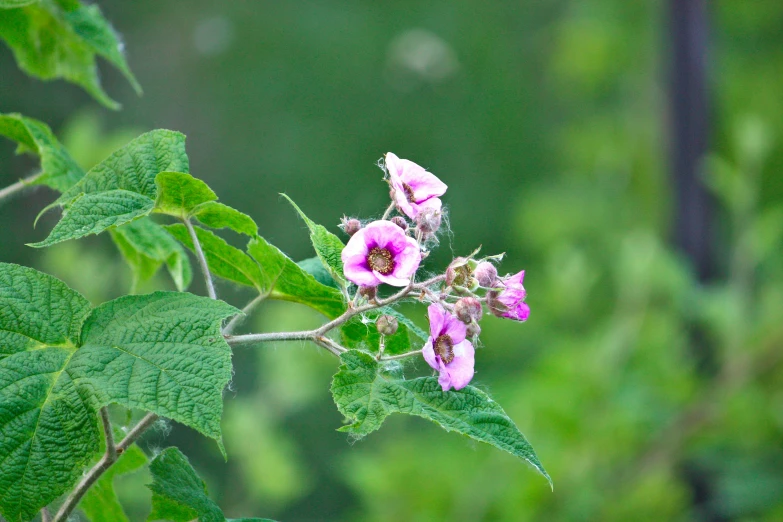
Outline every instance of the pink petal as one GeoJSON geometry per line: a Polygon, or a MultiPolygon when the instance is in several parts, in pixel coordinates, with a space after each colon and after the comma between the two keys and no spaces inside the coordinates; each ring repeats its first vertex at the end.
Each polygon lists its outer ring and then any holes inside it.
{"type": "Polygon", "coordinates": [[[449,335],[454,345],[461,343],[465,340],[467,326],[453,315],[449,313],[450,314],[446,314],[441,334],[449,335]]]}
{"type": "Polygon", "coordinates": [[[344,270],[347,279],[358,285],[372,286],[376,286],[380,283],[369,268],[366,261],[368,250],[365,241],[365,232],[363,228],[353,235],[343,250],[341,254],[344,270]]]}
{"type": "Polygon", "coordinates": [[[441,386],[444,392],[448,391],[451,387],[451,377],[448,371],[441,371],[440,376],[439,374],[438,382],[441,386]]]}
{"type": "Polygon", "coordinates": [[[433,339],[430,337],[427,342],[422,349],[422,355],[425,360],[432,368],[437,370],[439,366],[437,360],[436,355],[434,351],[433,344],[433,339]]]}
{"type": "Polygon", "coordinates": [[[400,159],[399,164],[402,168],[400,175],[401,180],[413,189],[413,198],[415,202],[422,202],[430,198],[443,195],[447,189],[447,185],[431,173],[427,172],[424,168],[413,162],[408,160],[400,159]]]}
{"type": "Polygon", "coordinates": [[[474,375],[475,354],[475,350],[472,344],[468,341],[463,341],[453,347],[455,358],[445,367],[449,377],[450,384],[457,390],[464,388],[472,379],[474,375]]]}
{"type": "Polygon", "coordinates": [[[523,270],[505,280],[505,283],[507,287],[516,286],[523,287],[523,282],[525,271],[523,270]]]}
{"type": "Polygon", "coordinates": [[[521,302],[512,308],[511,308],[506,312],[502,314],[504,317],[512,319],[523,322],[527,320],[530,314],[530,309],[528,304],[521,302]]]}
{"type": "Polygon", "coordinates": [[[433,303],[428,308],[428,315],[430,326],[430,331],[432,338],[436,338],[441,335],[448,313],[446,311],[441,305],[433,303]]]}
{"type": "Polygon", "coordinates": [[[388,284],[392,286],[403,287],[407,286],[411,280],[409,278],[405,278],[397,277],[393,273],[386,275],[382,274],[377,271],[372,271],[375,278],[384,283],[388,284]]]}
{"type": "Polygon", "coordinates": [[[387,152],[384,159],[387,171],[389,173],[392,183],[395,179],[395,178],[399,179],[401,168],[400,161],[398,157],[393,153],[387,152]]]}
{"type": "Polygon", "coordinates": [[[359,232],[364,232],[363,238],[363,242],[367,251],[374,247],[386,248],[394,255],[404,250],[407,243],[406,241],[407,237],[400,227],[389,221],[383,220],[378,220],[369,224],[359,232]]]}
{"type": "Polygon", "coordinates": [[[408,279],[417,271],[421,261],[421,253],[418,244],[413,238],[405,236],[404,248],[400,251],[394,254],[394,260],[395,263],[392,275],[396,277],[408,279]]]}

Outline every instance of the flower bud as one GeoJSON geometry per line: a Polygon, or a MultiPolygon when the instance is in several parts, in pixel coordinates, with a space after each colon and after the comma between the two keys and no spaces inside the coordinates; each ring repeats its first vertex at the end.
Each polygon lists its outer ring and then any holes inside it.
{"type": "Polygon", "coordinates": [[[376,327],[379,333],[386,336],[390,336],[395,334],[398,328],[398,322],[396,318],[392,316],[388,315],[381,315],[376,321],[376,327]]]}
{"type": "Polygon", "coordinates": [[[408,224],[406,220],[401,216],[393,216],[390,221],[399,227],[404,231],[407,231],[408,227],[408,224]]]}
{"type": "Polygon", "coordinates": [[[426,208],[417,216],[417,230],[426,236],[427,235],[433,234],[441,227],[442,215],[440,210],[426,208]]]}
{"type": "Polygon", "coordinates": [[[348,236],[352,236],[362,228],[361,222],[358,219],[352,218],[343,217],[340,226],[343,230],[348,236]]]}
{"type": "Polygon", "coordinates": [[[454,313],[459,320],[466,324],[468,324],[480,320],[483,314],[483,309],[481,303],[476,298],[470,297],[465,297],[458,300],[455,304],[454,309],[454,313]]]}
{"type": "Polygon", "coordinates": [[[478,281],[480,286],[485,288],[489,288],[493,287],[498,275],[496,267],[491,262],[483,261],[477,265],[474,271],[474,275],[478,281]]]}
{"type": "Polygon", "coordinates": [[[481,329],[479,325],[474,321],[467,326],[466,333],[467,336],[475,339],[475,338],[479,336],[481,332],[481,329]]]}
{"type": "Polygon", "coordinates": [[[368,301],[372,301],[376,299],[377,293],[377,287],[373,286],[360,286],[358,291],[361,296],[365,297],[368,301]]]}

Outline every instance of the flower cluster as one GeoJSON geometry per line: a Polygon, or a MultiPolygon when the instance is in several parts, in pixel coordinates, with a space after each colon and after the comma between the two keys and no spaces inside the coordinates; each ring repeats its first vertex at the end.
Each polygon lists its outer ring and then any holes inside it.
{"type": "MultiPolygon", "coordinates": [[[[446,184],[419,165],[389,152],[385,155],[383,165],[390,190],[391,204],[381,219],[364,224],[356,218],[344,218],[342,228],[351,237],[341,253],[345,277],[358,287],[352,301],[352,307],[362,302],[377,303],[377,287],[382,284],[404,288],[397,295],[401,298],[415,295],[421,302],[428,303],[430,337],[419,352],[428,364],[439,373],[438,381],[444,391],[463,389],[474,376],[475,344],[481,331],[478,323],[485,313],[485,304],[489,313],[498,317],[526,321],[530,312],[523,283],[524,271],[500,278],[495,264],[503,255],[476,259],[477,251],[466,257],[456,257],[442,274],[416,284],[416,274],[427,252],[426,245],[434,240],[441,226],[443,206],[440,198],[447,190],[446,184]]],[[[383,314],[375,322],[382,339],[397,332],[397,319],[383,314]]],[[[383,344],[377,357],[382,358],[383,344]]]]}

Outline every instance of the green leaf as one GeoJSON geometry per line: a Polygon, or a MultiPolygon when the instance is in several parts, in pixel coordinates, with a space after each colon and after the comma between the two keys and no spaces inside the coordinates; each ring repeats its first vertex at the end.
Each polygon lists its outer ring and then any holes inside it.
{"type": "Polygon", "coordinates": [[[81,387],[88,391],[96,408],[114,402],[128,408],[140,408],[183,423],[216,440],[222,449],[220,422],[222,411],[222,393],[231,378],[231,352],[221,333],[222,320],[239,312],[235,308],[225,303],[186,293],[157,292],[146,295],[121,297],[97,307],[85,322],[81,334],[81,346],[73,356],[67,371],[81,387]]]}
{"type": "Polygon", "coordinates": [[[310,232],[310,238],[318,256],[333,278],[341,285],[345,285],[345,279],[341,255],[344,245],[338,237],[330,232],[323,226],[315,223],[307,217],[295,203],[286,194],[282,194],[292,205],[307,225],[310,232]]]}
{"type": "Polygon", "coordinates": [[[129,522],[114,490],[113,481],[116,476],[131,473],[145,466],[148,460],[143,451],[137,445],[131,445],[119,458],[97,481],[86,493],[80,502],[79,507],[91,522],[129,522]]]}
{"type": "Polygon", "coordinates": [[[0,134],[19,143],[18,152],[31,152],[41,157],[41,175],[30,184],[43,184],[59,191],[65,191],[78,181],[84,176],[84,172],[55,137],[48,126],[40,121],[17,114],[0,114],[0,134]]]}
{"type": "MultiPolygon", "coordinates": [[[[152,511],[147,520],[151,521],[160,520],[170,520],[174,522],[187,522],[197,519],[201,522],[221,522],[226,521],[224,514],[217,504],[208,497],[206,485],[196,473],[186,456],[178,449],[173,446],[162,451],[150,464],[150,471],[154,482],[147,487],[152,491],[152,511]]],[[[268,519],[254,518],[243,518],[239,519],[229,519],[229,522],[275,522],[268,519]]]]}
{"type": "Polygon", "coordinates": [[[406,381],[397,374],[384,371],[384,367],[368,354],[354,349],[341,355],[342,364],[332,383],[331,390],[339,411],[345,415],[350,423],[339,430],[361,437],[378,429],[389,414],[396,412],[419,416],[432,421],[448,431],[455,431],[478,441],[487,443],[525,460],[534,466],[551,484],[551,480],[538,459],[532,447],[500,406],[481,390],[471,386],[458,390],[443,392],[435,377],[424,377],[406,381]]]}
{"type": "Polygon", "coordinates": [[[142,135],[114,153],[87,173],[80,181],[60,196],[57,201],[42,211],[60,204],[64,207],[63,216],[47,239],[31,246],[40,247],[101,232],[112,226],[119,226],[151,212],[157,195],[155,179],[158,173],[165,171],[187,171],[188,167],[184,135],[169,130],[155,130],[142,135]]]}
{"type": "Polygon", "coordinates": [[[192,213],[201,223],[208,227],[217,229],[228,228],[238,233],[253,237],[258,236],[258,228],[254,220],[247,215],[233,208],[218,202],[211,201],[199,205],[192,213]]]}
{"type": "Polygon", "coordinates": [[[331,318],[335,318],[344,312],[346,306],[341,293],[337,290],[319,283],[314,277],[305,271],[278,249],[259,236],[248,243],[248,252],[261,265],[265,279],[265,287],[271,287],[270,297],[305,304],[331,318]]]}
{"type": "Polygon", "coordinates": [[[193,208],[203,203],[210,202],[217,200],[217,196],[205,183],[189,174],[180,172],[161,172],[154,178],[157,191],[156,211],[183,219],[187,219],[191,214],[193,208]]]}
{"type": "MultiPolygon", "coordinates": [[[[268,280],[261,268],[252,258],[242,251],[226,243],[222,238],[207,230],[198,227],[194,227],[212,275],[243,285],[256,288],[261,293],[266,293],[268,286],[268,280]]],[[[190,250],[194,251],[192,240],[185,225],[178,223],[165,227],[173,236],[190,250]]]]}
{"type": "Polygon", "coordinates": [[[139,92],[139,86],[129,69],[122,52],[118,36],[107,21],[103,18],[97,6],[84,6],[76,2],[58,2],[51,0],[44,0],[16,9],[5,10],[0,20],[0,37],[11,47],[19,67],[27,73],[44,80],[63,79],[79,85],[104,105],[113,109],[119,108],[119,104],[109,98],[101,86],[95,56],[100,54],[116,66],[139,92]]]}
{"type": "Polygon", "coordinates": [[[176,286],[181,291],[187,288],[192,279],[192,269],[186,253],[179,243],[160,225],[147,218],[142,218],[111,231],[112,237],[131,268],[137,281],[142,282],[150,279],[157,271],[161,265],[165,263],[176,286]]]}
{"type": "MultiPolygon", "coordinates": [[[[380,343],[380,336],[375,324],[378,317],[382,315],[402,316],[389,308],[385,307],[380,309],[375,309],[353,317],[340,327],[341,338],[344,345],[349,348],[360,348],[374,352],[378,352],[380,343]]],[[[411,350],[411,343],[409,335],[409,330],[405,323],[398,319],[398,331],[393,335],[385,337],[385,354],[398,354],[407,352],[411,350]]]]}
{"type": "Polygon", "coordinates": [[[59,280],[31,269],[12,264],[0,263],[0,394],[0,461],[3,467],[0,476],[0,513],[10,522],[32,519],[42,507],[50,503],[74,485],[98,448],[99,433],[97,419],[77,389],[72,378],[65,369],[75,351],[82,323],[90,312],[90,303],[59,280]]]}
{"type": "Polygon", "coordinates": [[[153,480],[152,484],[148,485],[153,494],[152,499],[152,511],[147,520],[171,520],[175,522],[186,522],[197,519],[201,522],[223,522],[225,518],[219,507],[207,495],[207,490],[206,486],[193,469],[186,456],[173,446],[162,451],[150,464],[150,470],[153,480]]]}
{"type": "Polygon", "coordinates": [[[90,311],[88,301],[53,277],[16,265],[0,263],[0,462],[4,463],[0,479],[0,513],[10,521],[28,520],[75,483],[98,450],[99,435],[96,410],[111,403],[152,411],[192,427],[221,443],[222,391],[231,378],[231,352],[220,331],[222,320],[239,312],[225,303],[185,293],[163,292],[140,296],[127,296],[104,304],[90,311]]]}
{"type": "Polygon", "coordinates": [[[109,22],[104,18],[98,6],[94,4],[85,6],[76,1],[66,2],[59,2],[64,6],[66,11],[64,19],[74,33],[80,37],[95,53],[101,56],[111,63],[119,70],[139,95],[142,93],[142,88],[131,71],[124,56],[123,47],[119,36],[109,22]]]}
{"type": "Polygon", "coordinates": [[[319,258],[317,257],[308,258],[297,262],[298,266],[311,275],[320,283],[335,288],[339,288],[337,284],[332,277],[319,258]]]}
{"type": "Polygon", "coordinates": [[[110,228],[128,223],[140,217],[148,215],[154,207],[154,201],[146,196],[125,190],[111,190],[105,192],[81,194],[68,204],[60,220],[55,226],[46,239],[40,242],[28,244],[28,246],[39,248],[48,246],[71,239],[76,239],[92,234],[98,234],[110,228]]]}

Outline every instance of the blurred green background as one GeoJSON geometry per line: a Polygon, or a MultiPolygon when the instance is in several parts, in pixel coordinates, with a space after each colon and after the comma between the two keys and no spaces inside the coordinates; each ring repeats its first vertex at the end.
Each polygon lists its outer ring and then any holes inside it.
{"type": "MultiPolygon", "coordinates": [[[[355,444],[335,430],[342,421],[327,392],[337,361],[313,346],[294,343],[236,349],[234,382],[226,395],[224,429],[229,461],[224,463],[214,444],[179,425],[152,433],[142,445],[151,451],[176,443],[192,460],[228,516],[263,515],[283,521],[360,521],[783,520],[783,37],[783,3],[773,0],[709,2],[710,156],[703,161],[703,178],[716,196],[713,236],[717,277],[699,284],[687,259],[671,247],[673,218],[667,78],[671,40],[665,2],[613,0],[492,1],[241,1],[101,0],[98,4],[124,37],[130,64],[146,92],[139,98],[111,67],[101,68],[107,92],[123,104],[122,112],[105,111],[76,86],[31,80],[18,70],[8,49],[0,45],[0,111],[21,113],[46,121],[87,168],[142,131],[162,127],[186,132],[192,173],[210,183],[223,201],[252,215],[264,236],[297,260],[313,255],[302,223],[277,194],[286,191],[313,219],[334,229],[342,215],[379,216],[389,199],[376,162],[387,150],[420,163],[447,182],[451,232],[427,266],[433,270],[483,244],[484,252],[508,252],[501,272],[525,271],[532,317],[524,324],[485,318],[475,382],[492,393],[526,434],[554,480],[555,490],[516,458],[413,418],[391,417],[382,430],[355,444]]],[[[37,251],[23,245],[44,238],[57,216],[50,213],[33,229],[34,215],[57,196],[44,188],[0,207],[1,260],[31,265],[57,275],[97,304],[127,291],[132,276],[106,235],[37,251]]],[[[293,329],[318,324],[319,315],[291,304],[269,303],[243,327],[248,331],[293,329]]],[[[13,155],[12,143],[0,141],[0,186],[34,172],[35,160],[13,155]]],[[[147,516],[146,477],[143,473],[121,480],[121,495],[135,521],[147,516]]],[[[248,296],[225,284],[219,295],[240,306],[248,296]]],[[[163,275],[142,290],[171,286],[163,275]]]]}

